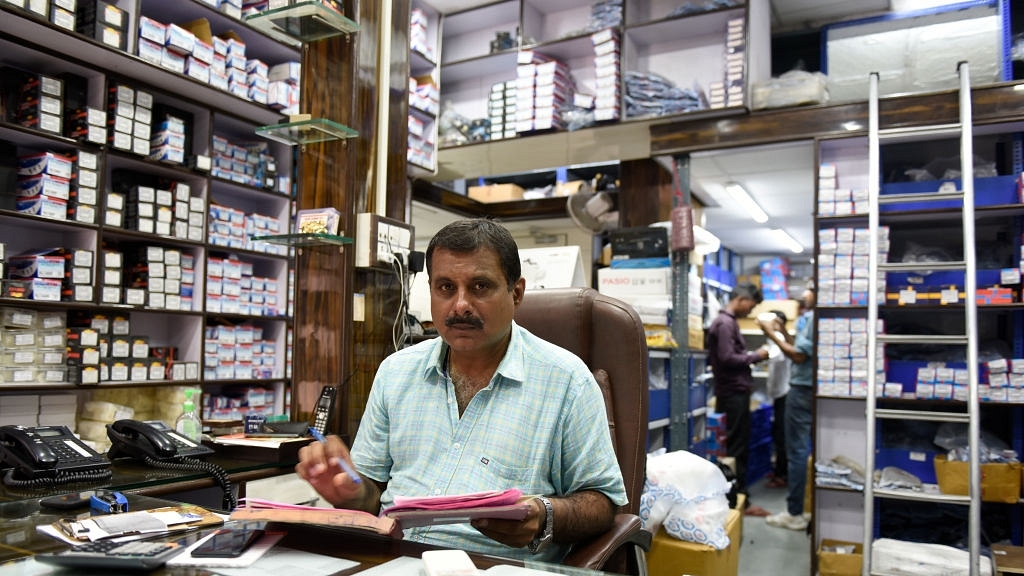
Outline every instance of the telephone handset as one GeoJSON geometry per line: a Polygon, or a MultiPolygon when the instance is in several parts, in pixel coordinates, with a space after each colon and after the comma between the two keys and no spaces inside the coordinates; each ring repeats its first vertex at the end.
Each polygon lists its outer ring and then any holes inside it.
{"type": "Polygon", "coordinates": [[[334,402],[337,392],[337,388],[329,386],[323,386],[320,397],[315,408],[312,427],[322,435],[326,435],[328,432],[327,428],[329,423],[334,402]]]}
{"type": "Polygon", "coordinates": [[[225,510],[233,510],[237,503],[227,472],[215,463],[192,458],[214,454],[214,450],[196,442],[177,432],[162,421],[157,420],[141,421],[125,419],[107,425],[107,434],[112,443],[107,455],[111,460],[121,457],[128,457],[140,460],[150,466],[174,470],[201,471],[209,473],[221,487],[223,495],[222,504],[225,510]]]}
{"type": "Polygon", "coordinates": [[[13,425],[0,426],[0,463],[12,469],[4,476],[4,482],[11,486],[40,481],[65,482],[71,481],[103,479],[110,477],[110,462],[104,457],[77,438],[66,426],[25,427],[13,425]]]}
{"type": "Polygon", "coordinates": [[[107,433],[112,445],[107,455],[112,459],[122,457],[130,457],[142,460],[149,458],[155,460],[170,460],[186,457],[204,456],[215,453],[211,448],[196,443],[175,431],[160,420],[142,421],[124,419],[107,425],[107,433]]]}

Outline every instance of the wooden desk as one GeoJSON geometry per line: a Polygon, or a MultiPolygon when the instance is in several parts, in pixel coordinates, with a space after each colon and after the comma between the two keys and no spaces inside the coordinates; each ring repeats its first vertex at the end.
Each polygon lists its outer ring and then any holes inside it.
{"type": "MultiPolygon", "coordinates": [[[[427,545],[356,531],[297,525],[283,525],[271,524],[270,528],[286,531],[287,535],[276,545],[318,554],[360,562],[359,566],[337,572],[338,576],[353,575],[401,556],[420,557],[423,551],[437,548],[427,545]]],[[[36,531],[36,525],[55,523],[60,517],[74,517],[79,510],[59,513],[40,507],[37,500],[0,503],[0,576],[22,573],[21,563],[34,554],[60,551],[68,547],[64,543],[36,531]]],[[[128,493],[129,510],[140,510],[173,505],[177,502],[128,493]]],[[[470,554],[478,569],[486,569],[499,564],[524,565],[520,560],[470,554]]],[[[213,573],[191,567],[181,567],[156,570],[153,574],[175,576],[205,576],[213,573]]],[[[193,543],[212,529],[176,537],[183,544],[193,543]]],[[[573,568],[571,573],[580,576],[600,576],[608,573],[573,568]]],[[[526,566],[542,570],[550,565],[529,562],[526,566]]]]}

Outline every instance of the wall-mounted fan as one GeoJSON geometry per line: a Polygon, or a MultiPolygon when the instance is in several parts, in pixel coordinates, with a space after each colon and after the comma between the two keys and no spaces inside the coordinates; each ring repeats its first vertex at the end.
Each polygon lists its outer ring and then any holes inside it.
{"type": "Polygon", "coordinates": [[[600,233],[617,227],[619,213],[614,210],[615,202],[611,195],[603,191],[595,192],[589,183],[584,183],[577,192],[567,197],[567,212],[577,226],[586,231],[594,233],[600,233]]]}

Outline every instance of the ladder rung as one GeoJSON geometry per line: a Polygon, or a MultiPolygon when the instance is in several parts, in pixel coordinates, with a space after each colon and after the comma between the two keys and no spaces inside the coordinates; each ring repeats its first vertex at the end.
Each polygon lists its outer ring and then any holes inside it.
{"type": "Polygon", "coordinates": [[[913,410],[887,409],[875,409],[876,418],[889,419],[912,420],[918,421],[939,422],[968,423],[970,417],[968,413],[962,412],[945,412],[913,410]]]}
{"type": "Polygon", "coordinates": [[[877,201],[879,205],[898,204],[910,202],[935,202],[953,200],[962,200],[964,195],[962,191],[954,192],[932,192],[893,194],[878,195],[877,201]]]}
{"type": "Polygon", "coordinates": [[[945,136],[959,136],[962,130],[961,125],[958,123],[919,127],[912,127],[885,129],[879,130],[878,135],[880,140],[888,141],[897,140],[903,141],[928,140],[945,136]]]}
{"type": "Polygon", "coordinates": [[[881,343],[904,344],[939,344],[962,345],[968,344],[968,338],[964,335],[921,335],[889,334],[877,334],[877,342],[881,343]]]}
{"type": "Polygon", "coordinates": [[[966,271],[966,262],[959,261],[953,262],[919,262],[897,263],[879,263],[878,268],[880,272],[909,272],[925,270],[966,271]]]}

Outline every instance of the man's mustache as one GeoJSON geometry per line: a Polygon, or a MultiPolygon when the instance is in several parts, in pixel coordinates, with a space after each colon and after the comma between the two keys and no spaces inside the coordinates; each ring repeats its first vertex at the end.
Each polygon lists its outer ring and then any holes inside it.
{"type": "Polygon", "coordinates": [[[461,324],[476,328],[483,328],[483,322],[479,318],[472,316],[455,316],[446,318],[445,323],[446,328],[461,324]]]}

